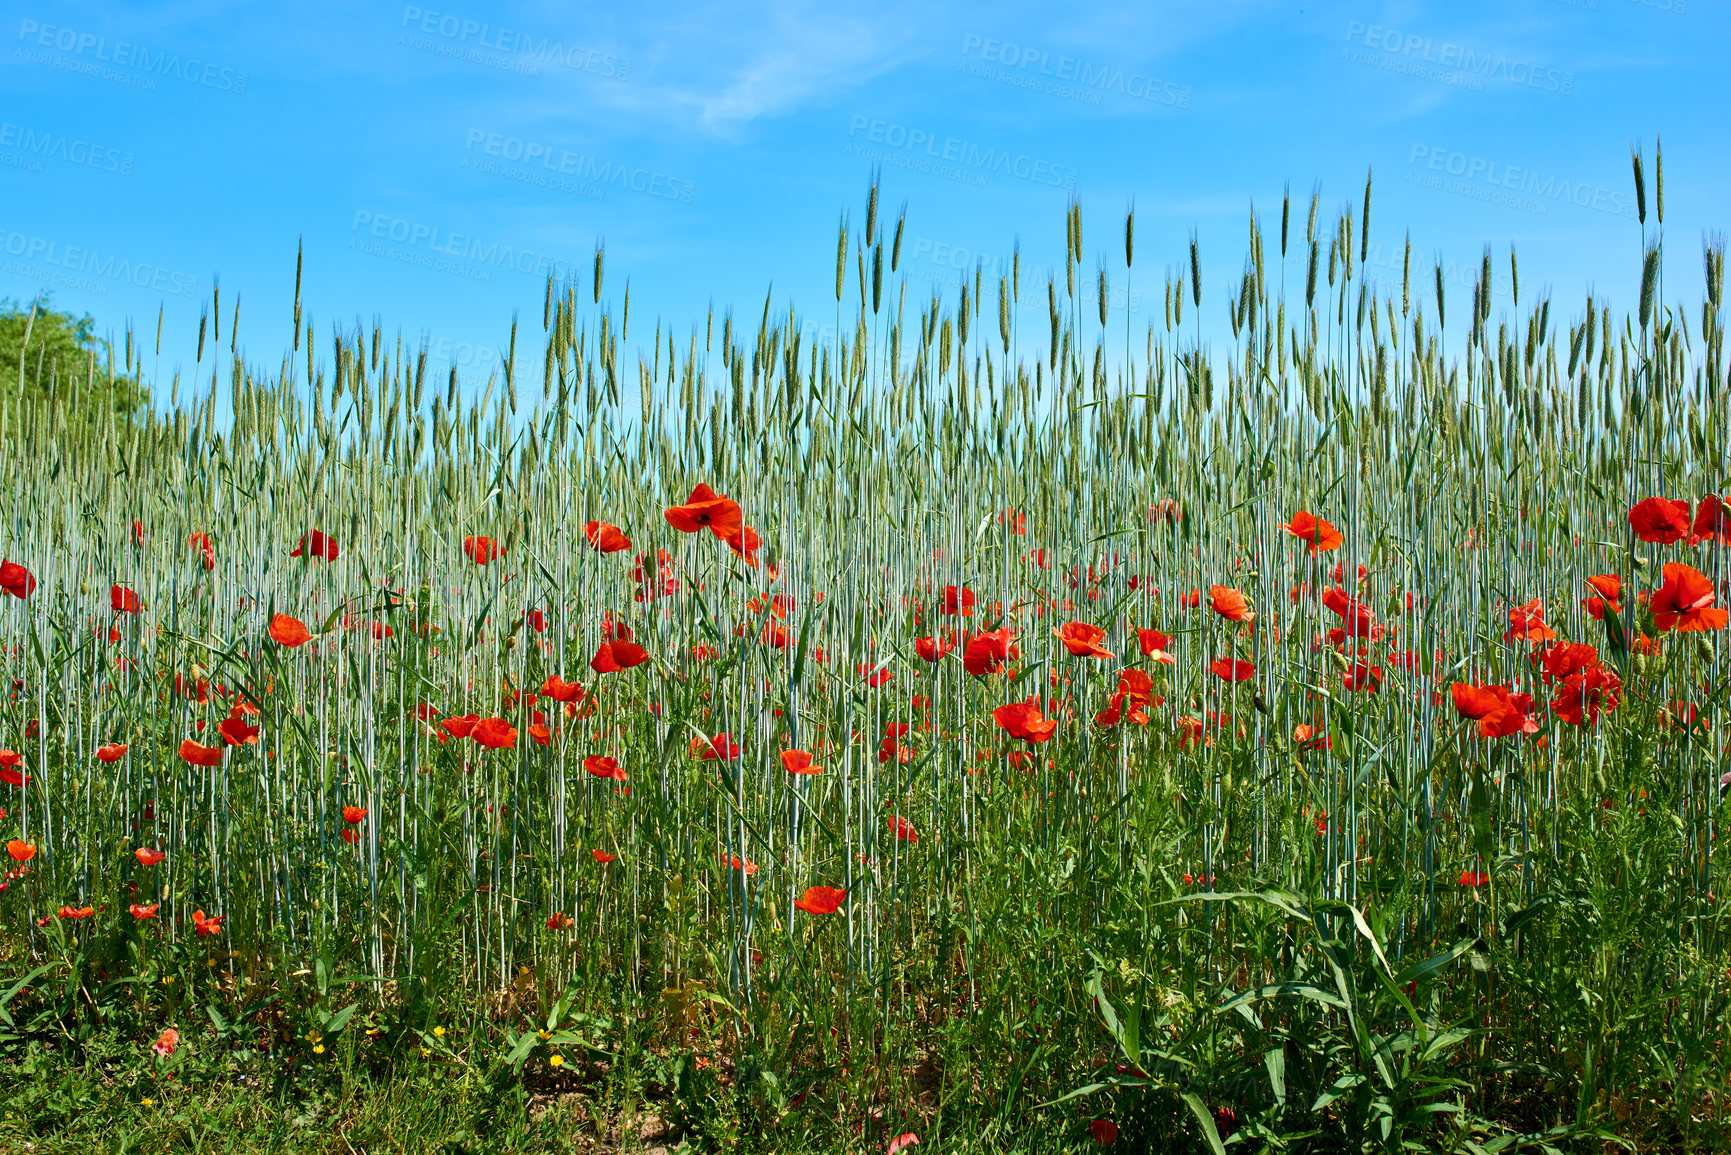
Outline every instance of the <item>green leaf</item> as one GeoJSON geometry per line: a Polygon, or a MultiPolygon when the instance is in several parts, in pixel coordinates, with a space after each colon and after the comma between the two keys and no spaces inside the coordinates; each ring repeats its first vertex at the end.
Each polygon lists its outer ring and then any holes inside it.
{"type": "Polygon", "coordinates": [[[1282,1107],[1286,1105],[1285,1057],[1284,1048],[1279,1047],[1268,1050],[1264,1055],[1264,1063],[1269,1075],[1271,1091],[1278,1105],[1282,1107]]]}
{"type": "Polygon", "coordinates": [[[1219,1135],[1213,1116],[1197,1095],[1185,1091],[1181,1097],[1197,1119],[1204,1138],[1214,1155],[1225,1155],[1224,1145],[1219,1135]]]}
{"type": "Polygon", "coordinates": [[[533,1033],[526,1033],[512,1040],[509,1032],[506,1039],[515,1043],[505,1060],[506,1064],[512,1067],[514,1071],[519,1071],[539,1041],[537,1035],[533,1033]]]}
{"type": "Polygon", "coordinates": [[[1063,1103],[1070,1100],[1094,1094],[1121,1086],[1136,1086],[1147,1085],[1145,1081],[1138,1080],[1125,1082],[1113,1081],[1089,1084],[1069,1092],[1055,1099],[1038,1104],[1035,1109],[1040,1109],[1063,1103]]]}
{"type": "Polygon", "coordinates": [[[1306,912],[1297,896],[1273,889],[1259,892],[1207,892],[1181,896],[1164,901],[1158,905],[1204,902],[1230,902],[1245,899],[1251,899],[1269,903],[1289,916],[1307,923],[1314,921],[1311,915],[1306,912]]]}
{"type": "Polygon", "coordinates": [[[1393,977],[1393,982],[1400,986],[1425,978],[1456,961],[1472,949],[1475,939],[1461,939],[1446,951],[1430,957],[1408,967],[1393,977]]]}
{"type": "Polygon", "coordinates": [[[1552,904],[1554,900],[1549,896],[1540,896],[1531,904],[1509,916],[1505,921],[1503,930],[1505,935],[1513,935],[1544,912],[1544,908],[1552,904]]]}
{"type": "Polygon", "coordinates": [[[1348,1074],[1342,1076],[1335,1081],[1328,1090],[1319,1095],[1310,1108],[1312,1112],[1320,1111],[1341,1096],[1366,1080],[1362,1074],[1348,1074]]]}
{"type": "Polygon", "coordinates": [[[341,1031],[354,1015],[358,1008],[358,1003],[350,1005],[334,1014],[328,1015],[321,1011],[321,1027],[326,1034],[335,1034],[341,1031]]]}

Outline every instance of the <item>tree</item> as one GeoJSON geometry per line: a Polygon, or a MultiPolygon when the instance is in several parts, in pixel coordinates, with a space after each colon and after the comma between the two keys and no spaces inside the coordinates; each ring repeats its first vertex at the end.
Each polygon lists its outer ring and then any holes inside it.
{"type": "Polygon", "coordinates": [[[0,399],[10,402],[21,395],[51,404],[70,405],[76,402],[84,417],[94,420],[105,409],[126,420],[141,414],[146,407],[147,393],[134,374],[114,371],[112,343],[95,335],[95,318],[54,311],[45,292],[27,305],[0,298],[0,399]]]}

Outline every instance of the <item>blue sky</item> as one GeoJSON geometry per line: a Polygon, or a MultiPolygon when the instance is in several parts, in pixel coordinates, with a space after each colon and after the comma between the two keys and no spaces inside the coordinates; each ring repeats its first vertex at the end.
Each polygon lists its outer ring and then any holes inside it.
{"type": "MultiPolygon", "coordinates": [[[[1274,229],[1287,183],[1302,213],[1315,186],[1328,222],[1373,172],[1372,261],[1398,292],[1401,244],[1410,231],[1416,260],[1475,267],[1484,244],[1520,252],[1522,298],[1549,290],[1558,317],[1578,316],[1589,288],[1620,309],[1638,282],[1641,230],[1634,217],[1629,148],[1664,140],[1668,297],[1699,302],[1701,237],[1728,224],[1731,15],[1704,0],[1517,0],[1511,3],[1170,3],[1129,5],[683,4],[565,5],[438,0],[413,5],[133,3],[6,3],[0,88],[0,295],[23,300],[51,288],[56,306],[153,335],[162,310],[162,355],[145,363],[164,406],[174,368],[191,369],[200,313],[221,281],[224,346],[237,293],[240,349],[256,365],[275,367],[288,347],[296,241],[306,245],[305,307],[323,351],[334,327],[379,323],[479,387],[520,311],[535,347],[546,269],[574,270],[586,299],[595,244],[606,242],[605,298],[631,284],[631,339],[647,341],[658,318],[684,340],[712,303],[756,322],[767,292],[819,325],[833,321],[835,236],[844,211],[859,233],[872,167],[881,165],[885,215],[908,204],[902,267],[913,303],[936,289],[953,301],[963,272],[1022,248],[1025,287],[1063,260],[1063,206],[1080,198],[1086,254],[1108,266],[1116,307],[1157,319],[1164,272],[1182,262],[1193,229],[1204,254],[1204,322],[1213,327],[1245,261],[1251,207],[1274,229]],[[1137,259],[1125,292],[1122,215],[1136,205],[1137,259]]],[[[1450,283],[1452,317],[1464,315],[1470,271],[1450,283]]]]}

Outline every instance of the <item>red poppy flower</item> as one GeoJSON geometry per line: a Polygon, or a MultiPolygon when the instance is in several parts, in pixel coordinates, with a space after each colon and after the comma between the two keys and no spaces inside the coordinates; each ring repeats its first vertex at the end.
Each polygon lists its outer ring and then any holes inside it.
{"type": "MultiPolygon", "coordinates": [[[[1345,571],[1343,562],[1337,562],[1331,572],[1331,581],[1338,583],[1343,580],[1345,571]]],[[[1356,572],[1357,581],[1361,586],[1366,582],[1368,574],[1367,567],[1363,564],[1358,564],[1356,572]]]]}
{"type": "Polygon", "coordinates": [[[206,767],[214,767],[221,764],[223,757],[223,749],[204,746],[190,739],[184,739],[179,747],[179,756],[190,765],[206,767]]]}
{"type": "Polygon", "coordinates": [[[1375,614],[1370,608],[1338,587],[1332,587],[1323,591],[1322,604],[1343,621],[1343,636],[1363,637],[1375,640],[1381,636],[1381,631],[1375,622],[1375,614]]]}
{"type": "Polygon", "coordinates": [[[1120,672],[1117,686],[1112,701],[1114,706],[1123,706],[1129,709],[1132,721],[1144,725],[1149,720],[1142,708],[1162,704],[1165,699],[1153,697],[1153,684],[1149,675],[1140,669],[1129,668],[1120,672]]]}
{"type": "Polygon", "coordinates": [[[717,495],[707,484],[699,483],[684,504],[668,508],[664,515],[667,523],[680,532],[693,533],[706,528],[723,540],[743,527],[743,514],[738,504],[725,496],[717,495]]]}
{"type": "Polygon", "coordinates": [[[760,564],[757,554],[761,546],[761,537],[753,527],[744,526],[722,538],[733,553],[755,568],[760,564]]]}
{"type": "Polygon", "coordinates": [[[78,908],[67,905],[61,907],[58,913],[59,918],[65,920],[69,919],[74,920],[89,918],[93,916],[95,912],[94,907],[90,906],[78,908]]]}
{"type": "Polygon", "coordinates": [[[1182,750],[1192,748],[1199,742],[1208,745],[1213,745],[1213,739],[1204,737],[1205,725],[1201,719],[1186,715],[1177,719],[1179,743],[1182,750]]]}
{"type": "Polygon", "coordinates": [[[1025,515],[1012,507],[1006,509],[996,516],[998,523],[1005,525],[1011,534],[1026,536],[1026,519],[1025,515]]]}
{"type": "MultiPolygon", "coordinates": [[[[1121,722],[1129,697],[1121,687],[1111,695],[1107,707],[1096,713],[1094,720],[1095,724],[1107,728],[1115,727],[1121,722]]],[[[1139,724],[1147,724],[1148,715],[1131,701],[1129,705],[1132,719],[1139,724]]]]}
{"type": "MultiPolygon", "coordinates": [[[[785,626],[773,621],[766,621],[759,632],[759,642],[770,649],[783,650],[790,644],[791,636],[785,626]]],[[[735,628],[736,635],[742,637],[749,636],[749,627],[742,623],[735,628]]]]}
{"type": "Polygon", "coordinates": [[[1489,873],[1469,871],[1462,871],[1459,877],[1459,885],[1463,887],[1475,887],[1488,885],[1490,881],[1489,873]]]}
{"type": "Polygon", "coordinates": [[[147,905],[133,904],[128,905],[128,911],[135,919],[140,921],[158,918],[160,903],[152,903],[147,905]]]}
{"type": "Polygon", "coordinates": [[[1218,585],[1209,586],[1211,608],[1224,619],[1235,622],[1244,623],[1252,621],[1255,615],[1250,609],[1245,595],[1237,589],[1218,585]]]}
{"type": "Polygon", "coordinates": [[[630,539],[617,527],[602,521],[588,521],[583,527],[586,540],[597,551],[603,553],[621,552],[630,550],[632,546],[630,539]]]}
{"type": "Polygon", "coordinates": [[[495,717],[481,719],[476,722],[469,736],[478,744],[495,749],[513,748],[517,743],[519,732],[504,719],[495,717]]]}
{"type": "Polygon", "coordinates": [[[1201,603],[1201,589],[1193,589],[1189,591],[1179,595],[1179,604],[1181,608],[1190,609],[1198,608],[1201,603]]]}
{"type": "Polygon", "coordinates": [[[633,668],[646,662],[649,656],[647,650],[635,643],[627,640],[615,640],[602,643],[590,663],[591,670],[604,674],[633,668]]]}
{"type": "Polygon", "coordinates": [[[1003,671],[1006,660],[1020,655],[1014,633],[1010,628],[1005,627],[998,630],[974,635],[965,645],[963,662],[965,670],[971,675],[982,676],[1003,671]]]}
{"type": "Polygon", "coordinates": [[[822,886],[814,886],[807,889],[801,898],[794,900],[794,907],[813,914],[832,914],[838,911],[847,894],[845,889],[822,886]]]}
{"type": "Polygon", "coordinates": [[[798,775],[813,775],[821,772],[824,767],[813,765],[813,756],[804,750],[790,749],[780,752],[780,759],[786,771],[791,774],[798,775]]]}
{"type": "Polygon", "coordinates": [[[1612,574],[1592,575],[1585,579],[1586,584],[1594,591],[1594,595],[1584,599],[1582,604],[1590,616],[1596,620],[1602,620],[1604,611],[1607,607],[1619,611],[1622,588],[1621,576],[1612,574]]]}
{"type": "Polygon", "coordinates": [[[1307,542],[1307,552],[1311,554],[1330,551],[1340,548],[1344,541],[1342,533],[1328,522],[1305,511],[1298,511],[1289,523],[1278,526],[1282,531],[1307,542]]]}
{"type": "Polygon", "coordinates": [[[1104,1147],[1112,1145],[1117,1140],[1119,1133],[1119,1126],[1110,1120],[1096,1119],[1090,1122],[1089,1127],[1090,1137],[1097,1146],[1104,1147]]]}
{"type": "Polygon", "coordinates": [[[560,702],[577,702],[584,696],[582,688],[579,684],[566,682],[556,675],[548,675],[539,692],[544,696],[560,702]]]}
{"type": "Polygon", "coordinates": [[[7,842],[7,851],[10,857],[16,862],[23,863],[30,861],[37,852],[37,848],[29,843],[14,839],[7,842]]]}
{"type": "Polygon", "coordinates": [[[1598,723],[1600,712],[1614,710],[1619,703],[1622,684],[1617,674],[1612,670],[1597,665],[1569,674],[1550,704],[1553,711],[1562,720],[1570,725],[1581,726],[1598,723]]]}
{"type": "Polygon", "coordinates": [[[232,714],[218,725],[218,731],[225,743],[231,746],[250,744],[256,744],[260,728],[248,726],[244,715],[232,714]]]}
{"type": "Polygon", "coordinates": [[[1102,647],[1100,643],[1106,635],[1106,630],[1086,623],[1072,620],[1059,628],[1055,634],[1070,654],[1080,657],[1110,658],[1115,655],[1102,647]]]}
{"type": "Polygon", "coordinates": [[[945,585],[939,613],[949,616],[971,616],[974,612],[976,597],[973,591],[965,586],[945,585]]]}
{"type": "Polygon", "coordinates": [[[291,557],[309,556],[331,562],[337,560],[339,555],[338,544],[334,538],[318,530],[312,530],[310,533],[303,535],[294,550],[290,552],[291,557]]]}
{"type": "Polygon", "coordinates": [[[164,860],[166,853],[156,849],[145,847],[140,847],[135,850],[134,855],[137,861],[145,867],[152,867],[164,860]]]}
{"type": "Polygon", "coordinates": [[[1458,682],[1451,685],[1451,695],[1458,715],[1477,721],[1477,732],[1485,738],[1505,737],[1520,733],[1537,733],[1539,724],[1530,715],[1533,709],[1533,699],[1527,694],[1512,694],[1507,687],[1499,685],[1479,686],[1458,682]]]}
{"type": "Polygon", "coordinates": [[[1174,499],[1160,499],[1149,507],[1148,514],[1149,520],[1157,524],[1164,522],[1178,523],[1182,516],[1182,505],[1174,499]]]}
{"type": "Polygon", "coordinates": [[[895,815],[891,817],[890,825],[891,829],[898,840],[917,844],[918,840],[917,832],[904,816],[895,815]]]}
{"type": "Polygon", "coordinates": [[[857,674],[864,680],[869,688],[876,689],[894,679],[894,670],[871,663],[861,663],[856,665],[857,674]]]}
{"type": "Polygon", "coordinates": [[[1253,678],[1255,674],[1255,664],[1247,660],[1236,660],[1225,658],[1218,658],[1211,663],[1211,670],[1217,677],[1230,682],[1242,682],[1253,678]]]}
{"type": "Polygon", "coordinates": [[[1343,676],[1343,687],[1350,692],[1378,692],[1384,671],[1382,667],[1357,661],[1343,676]]]}
{"type": "Polygon", "coordinates": [[[1690,534],[1691,528],[1689,502],[1653,497],[1639,502],[1629,510],[1628,521],[1638,538],[1644,542],[1659,544],[1669,544],[1684,540],[1690,534]]]}
{"type": "Polygon", "coordinates": [[[617,860],[618,855],[609,853],[598,848],[596,848],[591,851],[592,858],[598,863],[605,865],[617,860]]]}
{"type": "Polygon", "coordinates": [[[936,663],[953,650],[955,643],[953,636],[932,636],[915,639],[915,650],[920,658],[931,663],[936,663]]]}
{"type": "Polygon", "coordinates": [[[743,859],[737,856],[720,855],[720,862],[735,870],[742,870],[744,874],[748,876],[755,875],[759,869],[758,864],[747,859],[743,859]]]}
{"type": "Polygon", "coordinates": [[[912,745],[901,743],[898,735],[892,727],[892,732],[881,740],[877,753],[877,760],[880,764],[894,761],[900,764],[910,764],[917,753],[912,745]]]}
{"type": "Polygon", "coordinates": [[[140,611],[140,603],[136,592],[128,588],[116,584],[111,587],[110,595],[112,612],[137,615],[140,611]]]}
{"type": "Polygon", "coordinates": [[[345,823],[352,825],[358,825],[366,819],[368,813],[367,809],[359,806],[343,806],[342,811],[342,817],[345,823]]]}
{"type": "Polygon", "coordinates": [[[1156,629],[1137,628],[1139,648],[1143,656],[1159,664],[1176,664],[1176,659],[1169,651],[1172,640],[1170,636],[1156,629]]]}
{"type": "Polygon", "coordinates": [[[268,629],[269,636],[278,644],[286,648],[297,648],[306,643],[312,636],[302,621],[287,615],[278,613],[273,616],[268,629]]]}
{"type": "Polygon", "coordinates": [[[1700,500],[1689,539],[1691,545],[1716,541],[1731,546],[1731,502],[1723,501],[1716,495],[1708,495],[1700,500]]]}
{"type": "Polygon", "coordinates": [[[469,737],[476,726],[481,721],[479,714],[469,714],[461,716],[448,717],[440,723],[441,728],[452,736],[459,739],[469,737]]]}
{"type": "Polygon", "coordinates": [[[998,726],[1013,737],[1033,743],[1044,743],[1054,736],[1058,721],[1047,719],[1042,712],[1038,691],[1025,701],[1007,704],[994,709],[993,716],[998,726]]]}
{"type": "Polygon", "coordinates": [[[700,754],[701,759],[730,761],[739,757],[742,748],[731,737],[730,733],[722,732],[702,743],[700,754]]]}
{"type": "Polygon", "coordinates": [[[1511,608],[1509,612],[1509,628],[1505,635],[1505,640],[1510,641],[1542,642],[1555,640],[1558,634],[1546,624],[1545,608],[1541,599],[1535,598],[1527,603],[1511,608]]]}
{"type": "Polygon", "coordinates": [[[1697,632],[1725,629],[1728,619],[1728,610],[1713,608],[1715,594],[1711,581],[1699,571],[1685,564],[1669,563],[1663,567],[1663,584],[1649,603],[1656,628],[1661,631],[1697,632]]]}
{"type": "Polygon", "coordinates": [[[1540,655],[1541,675],[1545,682],[1552,683],[1565,680],[1572,675],[1598,666],[1600,661],[1596,648],[1588,644],[1576,643],[1559,643],[1546,648],[1540,655]]]}
{"type": "Polygon", "coordinates": [[[7,560],[0,560],[0,589],[18,599],[26,599],[36,587],[37,583],[30,571],[20,564],[7,560]]]}
{"type": "Polygon", "coordinates": [[[463,543],[463,552],[474,564],[484,566],[502,555],[502,551],[495,540],[487,536],[466,536],[463,543]]]}
{"type": "Polygon", "coordinates": [[[202,910],[194,910],[192,917],[197,935],[215,935],[220,933],[222,929],[221,924],[225,916],[215,916],[207,918],[202,910]]]}
{"type": "Polygon", "coordinates": [[[584,759],[584,769],[592,776],[622,781],[627,780],[627,774],[613,757],[608,756],[590,755],[584,759]]]}
{"type": "Polygon", "coordinates": [[[201,532],[191,535],[187,540],[188,548],[196,550],[200,555],[203,568],[207,571],[214,569],[215,561],[214,548],[207,534],[201,532]]]}
{"type": "Polygon", "coordinates": [[[1308,724],[1300,724],[1294,727],[1292,738],[1294,744],[1299,750],[1332,749],[1332,740],[1326,735],[1318,736],[1314,727],[1308,724]]]}
{"type": "Polygon", "coordinates": [[[569,915],[562,913],[553,913],[546,921],[547,929],[560,930],[569,929],[574,925],[574,921],[569,915]]]}

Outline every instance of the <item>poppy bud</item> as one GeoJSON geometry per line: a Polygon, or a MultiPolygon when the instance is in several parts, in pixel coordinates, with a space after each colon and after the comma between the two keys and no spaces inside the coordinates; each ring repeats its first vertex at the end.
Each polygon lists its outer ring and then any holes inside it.
{"type": "Polygon", "coordinates": [[[1252,699],[1254,707],[1261,713],[1265,715],[1269,715],[1271,711],[1263,696],[1259,692],[1254,694],[1252,699]]]}

